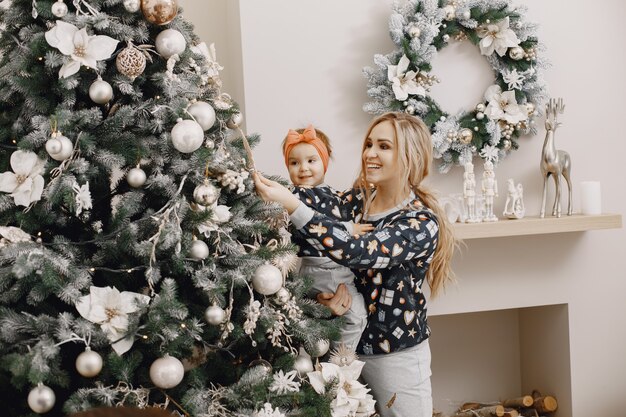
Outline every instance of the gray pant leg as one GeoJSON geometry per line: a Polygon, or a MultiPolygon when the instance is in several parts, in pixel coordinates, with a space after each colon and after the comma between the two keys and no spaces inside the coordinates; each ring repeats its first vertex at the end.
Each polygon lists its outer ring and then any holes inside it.
{"type": "Polygon", "coordinates": [[[359,358],[365,362],[361,376],[371,390],[371,394],[377,402],[376,408],[381,417],[432,417],[433,408],[432,406],[431,371],[430,367],[431,357],[428,339],[414,347],[388,354],[376,355],[363,355],[359,358]]]}

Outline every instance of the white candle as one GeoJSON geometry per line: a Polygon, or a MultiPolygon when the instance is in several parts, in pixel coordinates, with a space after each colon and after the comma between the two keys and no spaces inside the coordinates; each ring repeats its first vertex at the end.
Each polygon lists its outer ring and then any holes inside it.
{"type": "Polygon", "coordinates": [[[601,204],[601,185],[599,181],[584,181],[580,183],[581,189],[581,210],[582,214],[587,215],[597,215],[602,213],[601,204]]]}

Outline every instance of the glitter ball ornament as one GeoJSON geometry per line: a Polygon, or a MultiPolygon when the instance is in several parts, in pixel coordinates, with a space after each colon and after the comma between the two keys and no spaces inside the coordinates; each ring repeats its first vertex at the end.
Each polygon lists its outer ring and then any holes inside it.
{"type": "Polygon", "coordinates": [[[215,203],[219,197],[220,192],[218,188],[211,184],[209,180],[205,178],[205,181],[194,189],[193,195],[194,199],[197,203],[205,206],[209,206],[215,203]]]}
{"type": "Polygon", "coordinates": [[[329,350],[330,344],[328,339],[318,339],[312,344],[305,344],[305,348],[307,353],[312,357],[318,358],[326,354],[329,350]]]}
{"type": "Polygon", "coordinates": [[[89,96],[91,100],[98,104],[105,104],[109,102],[113,97],[113,90],[111,85],[107,82],[98,77],[98,79],[92,83],[89,89],[89,96]]]}
{"type": "Polygon", "coordinates": [[[123,3],[124,8],[130,13],[134,13],[140,10],[141,6],[141,0],[124,0],[123,3]]]}
{"type": "Polygon", "coordinates": [[[137,77],[142,74],[146,66],[146,58],[144,53],[129,43],[130,44],[119,53],[116,59],[116,67],[120,73],[134,80],[137,77]]]}
{"type": "Polygon", "coordinates": [[[164,389],[172,388],[178,385],[182,380],[184,376],[184,368],[182,362],[176,358],[166,355],[165,356],[154,361],[150,368],[149,375],[152,382],[158,387],[164,389]]]}
{"type": "Polygon", "coordinates": [[[200,240],[194,240],[191,247],[190,251],[190,255],[193,259],[198,260],[202,260],[206,259],[209,255],[210,251],[208,245],[204,241],[200,240]]]}
{"type": "Polygon", "coordinates": [[[99,374],[102,369],[103,365],[103,360],[101,356],[96,352],[92,351],[88,346],[77,358],[75,364],[78,373],[85,377],[91,378],[99,374]]]}
{"type": "Polygon", "coordinates": [[[151,23],[158,25],[164,25],[169,23],[176,17],[178,10],[178,5],[176,0],[141,0],[141,9],[145,19],[151,23]]]}
{"type": "Polygon", "coordinates": [[[226,311],[219,306],[214,304],[209,307],[205,310],[205,316],[204,314],[205,319],[209,324],[214,325],[218,325],[224,322],[226,315],[226,311]]]}
{"type": "Polygon", "coordinates": [[[215,111],[212,106],[208,103],[202,101],[198,101],[191,104],[187,110],[187,112],[193,116],[203,129],[205,131],[209,130],[214,124],[216,120],[216,115],[215,111]]]}
{"type": "Polygon", "coordinates": [[[138,188],[144,185],[147,179],[146,173],[140,167],[136,167],[128,171],[127,177],[127,181],[130,186],[134,188],[138,188]]]}
{"type": "Polygon", "coordinates": [[[252,283],[254,290],[263,295],[271,295],[277,293],[282,288],[283,278],[281,271],[275,266],[268,264],[264,264],[257,268],[252,279],[252,283]]]}
{"type": "Polygon", "coordinates": [[[520,60],[524,58],[525,54],[525,53],[524,49],[518,46],[515,47],[511,48],[510,48],[508,53],[510,58],[514,60],[520,60]]]}
{"type": "Polygon", "coordinates": [[[67,137],[63,136],[61,132],[55,132],[50,139],[46,142],[45,146],[46,150],[51,157],[55,160],[59,161],[63,161],[69,158],[73,151],[73,144],[67,137]]]}
{"type": "Polygon", "coordinates": [[[172,130],[171,135],[173,146],[179,151],[183,153],[191,153],[198,149],[201,146],[204,139],[204,132],[201,126],[196,121],[179,119],[179,120],[172,130]]]}
{"type": "Polygon", "coordinates": [[[282,305],[286,304],[290,299],[291,298],[291,294],[288,289],[284,288],[286,287],[281,287],[277,293],[275,295],[275,299],[277,304],[282,305]]]}
{"type": "Polygon", "coordinates": [[[51,7],[51,11],[53,15],[59,18],[61,18],[67,15],[68,11],[68,7],[67,6],[62,0],[59,0],[54,3],[53,3],[51,7]]]}
{"type": "Polygon", "coordinates": [[[181,32],[173,29],[166,29],[158,34],[155,41],[155,44],[157,52],[166,59],[169,59],[171,56],[180,54],[186,50],[186,42],[184,37],[181,32]]]}
{"type": "Polygon", "coordinates": [[[33,388],[29,393],[28,398],[28,404],[31,409],[36,413],[40,414],[45,413],[51,410],[54,406],[56,399],[56,397],[53,390],[47,386],[39,383],[37,387],[33,388]]]}
{"type": "Polygon", "coordinates": [[[459,141],[464,144],[468,144],[472,141],[473,135],[473,134],[472,130],[467,128],[462,128],[459,134],[459,141]]]}
{"type": "Polygon", "coordinates": [[[243,121],[243,115],[240,113],[236,113],[231,116],[227,123],[227,127],[231,129],[235,129],[239,127],[243,121]]]}

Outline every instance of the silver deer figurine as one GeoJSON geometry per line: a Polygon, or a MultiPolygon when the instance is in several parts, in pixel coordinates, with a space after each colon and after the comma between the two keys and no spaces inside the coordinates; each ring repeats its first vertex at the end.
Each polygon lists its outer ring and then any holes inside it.
{"type": "Polygon", "coordinates": [[[539,217],[544,218],[545,214],[547,185],[550,174],[552,175],[556,186],[555,200],[553,208],[552,215],[557,217],[561,217],[561,205],[560,200],[561,194],[560,179],[562,175],[565,179],[568,186],[568,215],[572,215],[572,188],[570,176],[571,164],[570,155],[565,151],[555,149],[554,140],[554,136],[557,129],[562,124],[557,119],[558,114],[562,114],[565,108],[562,98],[557,99],[550,99],[546,107],[546,119],[545,123],[546,131],[546,135],[543,146],[541,164],[541,170],[544,180],[542,205],[539,217]]]}

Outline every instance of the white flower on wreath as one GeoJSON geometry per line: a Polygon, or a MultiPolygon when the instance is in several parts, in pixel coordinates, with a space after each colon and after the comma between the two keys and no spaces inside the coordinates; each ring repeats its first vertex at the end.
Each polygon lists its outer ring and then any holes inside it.
{"type": "Polygon", "coordinates": [[[508,48],[517,46],[520,42],[515,33],[509,27],[509,17],[506,18],[496,23],[489,24],[485,27],[480,28],[477,32],[479,37],[482,38],[479,44],[479,47],[482,55],[488,56],[493,54],[494,50],[500,56],[506,54],[508,48]]]}
{"type": "Polygon", "coordinates": [[[89,295],[83,296],[75,304],[76,308],[82,317],[94,323],[99,324],[101,328],[108,338],[112,343],[112,347],[119,356],[126,352],[132,347],[134,340],[133,335],[127,335],[129,321],[128,320],[128,315],[136,312],[149,303],[151,297],[137,293],[125,291],[120,293],[118,289],[114,287],[99,287],[91,286],[89,295]]]}
{"type": "Polygon", "coordinates": [[[326,362],[320,364],[320,369],[307,374],[310,382],[315,391],[319,394],[325,394],[325,386],[330,383],[336,383],[335,397],[331,403],[331,413],[333,417],[350,417],[354,416],[363,417],[373,415],[375,402],[372,396],[367,393],[371,390],[357,380],[365,363],[358,360],[356,360],[349,365],[345,366],[339,366],[335,364],[326,362]]]}
{"type": "Polygon", "coordinates": [[[75,181],[72,187],[76,194],[75,198],[76,208],[76,216],[80,215],[83,210],[90,210],[92,207],[92,201],[91,194],[89,188],[89,182],[87,182],[81,186],[75,181]]]}
{"type": "Polygon", "coordinates": [[[270,403],[265,403],[262,409],[254,413],[253,417],[285,417],[285,414],[282,413],[278,407],[274,409],[270,403]]]}
{"type": "Polygon", "coordinates": [[[425,96],[426,94],[426,89],[418,84],[415,78],[419,72],[411,71],[406,72],[411,61],[404,54],[397,65],[387,65],[388,75],[388,80],[392,83],[392,87],[396,99],[402,101],[407,99],[409,94],[425,96]]]}
{"type": "Polygon", "coordinates": [[[44,186],[44,180],[41,174],[44,170],[45,161],[39,159],[34,152],[17,150],[11,154],[10,163],[13,172],[8,171],[0,174],[0,192],[11,193],[16,205],[28,207],[33,202],[40,201],[44,186]]]}
{"type": "Polygon", "coordinates": [[[490,145],[486,145],[480,150],[479,155],[484,159],[491,162],[497,162],[499,159],[499,150],[496,146],[490,145]]]}
{"type": "Polygon", "coordinates": [[[230,212],[230,207],[226,205],[220,205],[214,204],[211,208],[212,212],[211,217],[203,222],[197,226],[198,231],[208,238],[213,231],[217,231],[219,229],[219,225],[228,222],[232,216],[230,212]]]}
{"type": "Polygon", "coordinates": [[[512,70],[505,70],[502,72],[503,80],[507,83],[509,90],[517,89],[520,90],[526,78],[523,73],[518,73],[516,68],[512,70]]]}
{"type": "Polygon", "coordinates": [[[528,115],[525,106],[521,106],[517,104],[514,91],[509,91],[503,92],[499,85],[492,85],[486,90],[484,97],[488,104],[484,114],[491,120],[504,120],[509,123],[514,124],[527,119],[528,115]]]}
{"type": "Polygon", "coordinates": [[[297,371],[295,370],[290,371],[285,374],[282,370],[280,370],[273,375],[273,381],[269,387],[269,391],[275,392],[280,395],[291,393],[299,392],[300,388],[300,383],[294,380],[297,375],[297,371]]]}
{"type": "Polygon", "coordinates": [[[109,59],[115,50],[119,41],[108,36],[102,35],[88,35],[85,27],[79,30],[76,26],[58,19],[55,26],[45,33],[45,38],[49,45],[56,48],[64,55],[68,56],[72,59],[68,61],[61,67],[59,74],[59,78],[66,78],[78,72],[81,66],[85,66],[96,69],[98,61],[109,59]]]}

